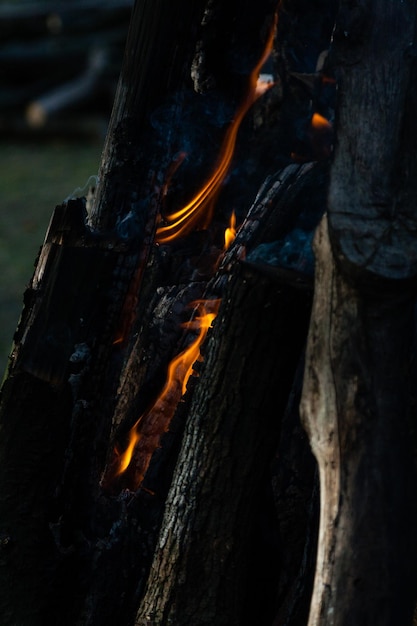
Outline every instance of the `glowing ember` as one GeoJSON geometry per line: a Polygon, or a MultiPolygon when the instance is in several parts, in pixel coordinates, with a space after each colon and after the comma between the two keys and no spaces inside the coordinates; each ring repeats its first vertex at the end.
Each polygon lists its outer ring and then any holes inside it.
{"type": "Polygon", "coordinates": [[[236,218],[234,210],[231,215],[229,227],[225,230],[225,234],[224,235],[225,239],[224,250],[227,250],[234,240],[236,236],[236,218]]]}
{"type": "Polygon", "coordinates": [[[275,18],[263,53],[257,64],[250,75],[247,94],[234,119],[227,131],[222,144],[219,157],[212,175],[193,199],[184,207],[165,218],[167,225],[158,227],[156,235],[156,241],[163,244],[168,243],[180,236],[187,234],[196,226],[202,228],[207,227],[211,220],[214,204],[229,170],[233,156],[238,132],[241,123],[249,109],[256,100],[272,86],[272,81],[258,80],[260,70],[271,53],[276,25],[276,18],[275,18]]]}
{"type": "Polygon", "coordinates": [[[165,384],[160,394],[149,411],[141,415],[129,432],[127,448],[122,452],[115,448],[115,456],[110,469],[113,476],[118,477],[127,470],[132,468],[132,488],[136,489],[140,486],[147,469],[153,453],[159,445],[161,436],[167,431],[179,401],[186,391],[188,381],[193,372],[195,362],[201,360],[200,348],[217,314],[221,300],[201,300],[193,303],[197,308],[197,316],[182,326],[187,329],[198,331],[198,335],[188,347],[173,359],[169,365],[165,384]]]}

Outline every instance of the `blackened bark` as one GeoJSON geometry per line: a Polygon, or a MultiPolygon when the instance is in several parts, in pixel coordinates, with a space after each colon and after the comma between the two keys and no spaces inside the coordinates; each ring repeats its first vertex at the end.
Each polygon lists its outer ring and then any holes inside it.
{"type": "Polygon", "coordinates": [[[146,592],[136,623],[141,625],[167,623],[199,625],[217,623],[226,625],[239,624],[270,624],[276,611],[275,601],[278,553],[273,530],[269,546],[263,546],[253,527],[256,516],[260,486],[279,436],[281,414],[286,403],[303,341],[309,310],[304,293],[273,282],[253,269],[243,267],[232,275],[204,357],[204,362],[188,413],[189,417],[175,474],[169,496],[146,592]],[[264,549],[261,573],[249,567],[248,554],[264,549]],[[271,576],[260,597],[255,580],[271,571],[271,576]],[[272,344],[276,347],[273,360],[263,358],[272,344]]]}
{"type": "Polygon", "coordinates": [[[301,423],[299,409],[303,380],[304,354],[298,366],[289,400],[282,420],[280,442],[272,466],[273,487],[277,519],[279,530],[281,559],[279,585],[277,597],[278,611],[272,626],[303,626],[307,623],[313,586],[317,548],[319,513],[319,485],[317,467],[306,433],[301,423]]]}
{"type": "Polygon", "coordinates": [[[105,375],[124,294],[137,261],[137,253],[123,243],[92,237],[84,224],[85,204],[80,200],[56,209],[30,285],[25,295],[25,306],[16,336],[7,378],[3,386],[0,406],[2,442],[0,462],[3,467],[0,494],[2,529],[7,547],[1,561],[1,588],[0,607],[3,623],[52,624],[71,619],[80,595],[79,557],[85,550],[85,540],[64,529],[62,522],[66,512],[72,508],[72,516],[85,514],[81,506],[92,481],[98,481],[96,463],[100,463],[99,451],[94,461],[90,451],[106,433],[105,422],[98,428],[91,415],[99,380],[105,375]],[[19,588],[22,583],[31,602],[21,602],[19,588]],[[60,570],[74,573],[70,577],[59,574],[60,570]],[[88,390],[82,388],[87,378],[89,382],[88,390]],[[60,616],[65,605],[65,618],[60,616]]]}
{"type": "MultiPolygon", "coordinates": [[[[309,280],[296,271],[268,267],[270,246],[283,247],[283,239],[293,227],[302,225],[308,235],[324,206],[307,195],[298,198],[301,177],[325,179],[320,167],[293,165],[277,173],[273,158],[252,177],[256,183],[272,172],[231,251],[222,256],[224,215],[211,228],[169,245],[154,246],[154,231],[165,204],[176,206],[207,178],[207,172],[242,95],[242,86],[262,53],[273,22],[272,2],[264,1],[252,7],[257,14],[253,30],[249,2],[237,20],[239,33],[233,37],[229,60],[237,60],[244,41],[250,50],[242,65],[230,62],[223,71],[218,58],[207,66],[216,83],[214,111],[207,94],[189,93],[191,71],[204,3],[137,2],[135,6],[118,93],[104,153],[97,195],[86,226],[84,219],[73,221],[72,209],[82,207],[82,201],[69,204],[54,222],[40,257],[16,342],[16,349],[1,406],[4,441],[9,441],[21,412],[33,405],[32,415],[48,418],[37,438],[49,430],[58,439],[51,476],[29,507],[31,516],[42,518],[36,528],[45,539],[41,546],[30,532],[24,543],[10,540],[9,529],[19,514],[19,502],[7,493],[12,482],[5,482],[0,505],[5,525],[4,546],[14,548],[2,562],[2,578],[9,576],[15,591],[9,596],[9,583],[4,585],[0,606],[11,625],[27,619],[31,608],[18,602],[19,568],[27,555],[29,595],[37,601],[30,618],[34,624],[64,623],[97,626],[132,623],[146,582],[185,422],[185,442],[161,537],[165,537],[173,519],[180,519],[186,493],[175,497],[180,485],[190,485],[191,503],[184,525],[177,527],[185,542],[178,549],[179,561],[170,561],[170,544],[158,547],[154,561],[168,559],[164,577],[173,572],[160,598],[147,595],[138,619],[152,612],[174,616],[181,609],[183,623],[196,624],[197,605],[201,606],[201,623],[271,621],[277,611],[274,590],[278,584],[278,568],[262,579],[268,587],[266,601],[251,569],[264,566],[257,547],[272,560],[276,550],[270,488],[266,475],[304,341],[309,299],[309,280]],[[201,295],[223,297],[223,309],[205,354],[206,362],[200,377],[192,380],[193,393],[181,402],[172,427],[160,443],[141,488],[126,481],[106,482],[115,447],[161,389],[169,360],[182,345],[183,333],[178,327],[188,300],[201,295]],[[195,139],[184,122],[184,105],[193,126],[204,130],[196,146],[211,149],[192,151],[184,176],[171,176],[179,162],[176,152],[195,139]],[[271,524],[271,538],[258,543],[256,520],[258,504],[271,524]],[[14,412],[14,391],[19,384],[30,385],[14,412]],[[37,573],[38,566],[48,570],[48,587],[37,573]],[[199,567],[209,559],[212,567],[202,579],[199,567]],[[194,461],[204,464],[205,473],[195,475],[194,461]],[[195,541],[203,527],[211,541],[195,541]],[[206,289],[218,263],[221,269],[206,289]],[[221,402],[211,389],[222,390],[221,402]],[[180,584],[183,575],[191,589],[180,584]],[[209,495],[212,510],[205,510],[209,495]],[[208,580],[214,585],[207,595],[208,580]]],[[[246,184],[236,203],[243,218],[258,185],[247,185],[239,146],[235,182],[228,190],[231,198],[240,179],[246,184]]],[[[24,479],[39,465],[44,482],[43,453],[31,465],[30,440],[22,439],[23,464],[16,477],[24,479]]],[[[228,25],[234,23],[233,12],[213,3],[228,25]]],[[[0,465],[12,463],[7,449],[1,449],[0,465]]],[[[260,115],[265,137],[268,109],[260,115]]],[[[194,63],[194,80],[206,74],[194,63]]],[[[23,519],[15,536],[23,537],[25,525],[23,519]]],[[[227,47],[227,33],[222,33],[223,46],[227,47]]],[[[207,30],[200,41],[207,46],[207,30]]],[[[275,143],[271,132],[268,147],[275,143]]]]}
{"type": "MultiPolygon", "coordinates": [[[[135,3],[126,44],[125,56],[103,155],[94,207],[90,220],[94,228],[105,229],[111,228],[131,212],[147,211],[152,195],[158,194],[156,188],[164,182],[157,174],[167,166],[174,153],[168,133],[162,137],[153,129],[151,117],[157,110],[171,102],[170,98],[179,94],[191,82],[187,70],[190,66],[196,43],[196,37],[206,0],[191,3],[181,0],[175,2],[143,0],[135,3]]],[[[163,125],[175,128],[179,109],[173,105],[169,111],[163,125]]]]}
{"type": "Polygon", "coordinates": [[[49,384],[25,372],[20,372],[7,380],[2,390],[0,461],[3,469],[0,480],[1,549],[0,562],[1,589],[0,600],[0,613],[3,624],[29,624],[36,626],[55,623],[60,617],[60,608],[51,597],[49,590],[54,587],[58,562],[65,557],[54,540],[51,525],[55,520],[55,492],[57,476],[62,475],[71,409],[69,389],[52,388],[49,384]],[[22,589],[25,589],[25,601],[22,602],[22,589]]]}

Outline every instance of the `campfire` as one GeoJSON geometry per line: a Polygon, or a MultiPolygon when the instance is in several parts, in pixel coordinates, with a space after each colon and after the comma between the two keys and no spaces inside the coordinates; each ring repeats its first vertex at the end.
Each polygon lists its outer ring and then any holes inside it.
{"type": "MultiPolygon", "coordinates": [[[[296,512],[295,526],[306,532],[305,510],[311,511],[311,533],[307,557],[290,537],[288,543],[298,567],[314,551],[315,507],[314,465],[307,443],[297,432],[300,370],[311,306],[314,268],[311,237],[325,210],[333,129],[335,85],[330,62],[317,66],[330,42],[332,18],[320,20],[319,36],[305,60],[302,41],[298,47],[286,39],[292,15],[271,2],[238,13],[227,3],[190,4],[183,0],[181,12],[176,4],[136,5],[131,33],[150,20],[153,37],[131,38],[105,147],[94,200],[71,199],[55,210],[28,292],[11,359],[11,384],[17,384],[22,376],[48,390],[48,397],[37,413],[51,425],[38,455],[53,459],[46,479],[48,512],[31,516],[54,541],[37,559],[58,575],[49,584],[74,618],[91,624],[166,623],[159,613],[146,613],[147,608],[165,597],[174,612],[184,606],[183,588],[195,604],[194,616],[206,610],[200,579],[207,575],[228,601],[225,619],[236,624],[234,598],[239,597],[242,622],[270,626],[276,612],[276,596],[290,594],[276,567],[257,567],[257,553],[278,562],[277,534],[290,535],[284,519],[291,506],[284,502],[278,521],[273,502],[280,496],[281,469],[271,478],[276,452],[291,466],[292,444],[299,441],[308,471],[306,485],[291,483],[305,509],[296,512]],[[159,588],[156,571],[170,571],[165,548],[178,541],[178,569],[155,600],[149,597],[159,588]],[[279,441],[288,424],[296,435],[284,450],[279,441]],[[65,580],[67,558],[75,575],[70,591],[65,580]],[[259,586],[252,572],[275,572],[259,586]],[[138,75],[139,58],[147,59],[138,75]]],[[[24,399],[27,416],[32,399],[24,399]]]]}
{"type": "MultiPolygon", "coordinates": [[[[169,363],[166,382],[149,410],[142,414],[131,428],[128,434],[126,446],[123,450],[118,442],[115,446],[113,458],[109,461],[109,469],[105,471],[102,484],[108,488],[114,479],[125,490],[128,484],[131,491],[136,491],[141,485],[153,453],[161,444],[161,437],[167,431],[181,397],[185,394],[188,380],[192,373],[194,363],[201,358],[199,350],[212,323],[216,316],[220,300],[200,300],[197,306],[198,312],[195,320],[182,324],[182,328],[199,331],[197,338],[183,351],[169,363]],[[120,476],[126,472],[130,477],[120,481],[120,476]],[[133,469],[130,465],[135,460],[133,469]]],[[[161,245],[168,245],[186,236],[196,230],[209,231],[216,203],[232,164],[239,129],[245,116],[253,104],[274,85],[267,74],[260,77],[260,73],[272,50],[277,21],[276,16],[271,26],[263,53],[249,76],[247,91],[226,132],[213,173],[191,201],[179,210],[160,218],[162,222],[156,230],[155,243],[161,245]]],[[[236,235],[236,215],[233,209],[229,225],[224,232],[224,248],[218,248],[217,257],[213,263],[213,275],[223,255],[223,250],[228,250],[236,235]]],[[[187,156],[186,152],[180,151],[168,170],[161,194],[165,200],[176,173],[187,156]]],[[[125,302],[123,316],[129,315],[134,307],[134,300],[128,296],[125,302]]],[[[138,272],[133,283],[133,293],[138,293],[138,272]]],[[[116,345],[122,342],[122,333],[115,341],[116,345]]]]}

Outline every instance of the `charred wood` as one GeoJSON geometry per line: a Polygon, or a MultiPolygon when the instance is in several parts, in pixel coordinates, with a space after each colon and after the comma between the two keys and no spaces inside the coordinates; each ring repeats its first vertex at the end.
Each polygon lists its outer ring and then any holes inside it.
{"type": "MultiPolygon", "coordinates": [[[[47,543],[40,567],[47,569],[49,587],[36,578],[36,559],[43,548],[31,536],[22,542],[24,520],[18,527],[19,542],[9,541],[8,530],[19,514],[19,501],[8,496],[7,471],[0,503],[5,525],[4,544],[12,547],[0,570],[17,588],[8,600],[9,583],[0,599],[10,625],[26,619],[28,608],[16,606],[19,564],[29,555],[30,597],[37,599],[33,620],[43,624],[58,624],[58,607],[69,625],[112,626],[116,623],[158,623],[169,618],[180,624],[270,624],[279,611],[278,599],[286,598],[285,618],[303,613],[310,585],[298,585],[300,569],[310,562],[314,531],[314,500],[311,481],[298,495],[311,510],[311,527],[301,506],[292,512],[306,538],[297,547],[297,563],[285,579],[277,563],[288,561],[288,554],[279,551],[279,529],[285,541],[286,505],[277,492],[280,478],[277,470],[274,494],[270,468],[280,436],[282,414],[297,432],[293,379],[303,351],[310,308],[312,271],[310,260],[295,252],[300,241],[307,243],[324,210],[328,164],[291,164],[287,151],[255,168],[245,154],[258,136],[272,156],[277,127],[267,136],[268,119],[283,122],[273,110],[282,95],[278,84],[245,123],[236,150],[236,167],[219,193],[212,224],[169,243],[154,244],[157,223],[201,185],[242,95],[242,87],[274,26],[272,2],[261,2],[254,30],[248,2],[244,6],[225,67],[213,55],[213,25],[222,15],[233,24],[233,11],[218,4],[157,1],[135,4],[123,69],[104,153],[97,194],[86,224],[83,200],[57,210],[35,270],[3,393],[0,418],[6,443],[13,437],[17,414],[33,403],[36,418],[43,411],[42,430],[49,428],[60,444],[53,458],[53,474],[27,509],[40,521],[36,529],[47,543]],[[139,483],[131,483],[131,476],[111,476],[112,461],[138,418],[149,414],[164,384],[169,361],[191,341],[180,324],[189,319],[192,300],[223,298],[216,324],[202,348],[203,364],[198,363],[169,425],[151,432],[153,445],[146,471],[142,462],[139,483]],[[234,206],[243,225],[229,251],[223,252],[223,232],[234,193],[234,206]],[[258,585],[253,570],[267,563],[273,572],[258,585]],[[21,406],[9,407],[18,384],[25,384],[21,406]],[[244,40],[249,49],[242,68],[235,63],[244,40]],[[201,81],[201,93],[192,92],[191,68],[194,59],[194,81],[201,81]],[[195,144],[188,122],[202,131],[195,144]],[[184,156],[184,143],[193,144],[188,162],[184,156]],[[282,512],[275,514],[274,497],[282,512]],[[48,607],[47,593],[56,599],[48,607]]],[[[22,439],[23,462],[16,475],[24,481],[39,463],[42,480],[45,443],[31,465],[28,440],[22,439]]],[[[12,462],[7,450],[0,447],[0,464],[12,462]]],[[[227,33],[221,33],[222,47],[227,48],[227,33]]]]}
{"type": "Polygon", "coordinates": [[[136,623],[163,623],[170,619],[178,624],[212,624],[214,619],[224,625],[254,623],[248,616],[258,611],[259,623],[267,623],[274,616],[274,596],[264,600],[262,617],[253,579],[258,575],[248,568],[249,543],[257,539],[252,535],[259,481],[265,472],[278,438],[280,426],[279,416],[285,406],[304,336],[300,331],[307,322],[309,309],[303,296],[288,288],[275,285],[252,269],[236,267],[225,291],[218,318],[205,353],[198,384],[192,397],[182,448],[173,480],[145,596],[136,623]],[[278,347],[272,370],[269,360],[261,358],[270,342],[278,347]],[[258,362],[257,374],[252,369],[252,362],[258,362]],[[283,319],[277,325],[275,317],[283,315],[283,319]]]}
{"type": "MultiPolygon", "coordinates": [[[[80,502],[84,504],[92,484],[99,480],[94,463],[100,459],[99,441],[106,436],[105,419],[99,429],[93,417],[94,409],[100,414],[101,409],[97,399],[97,390],[108,370],[112,347],[121,301],[137,262],[137,251],[132,251],[127,244],[93,237],[84,224],[85,208],[82,199],[56,209],[30,285],[25,295],[25,306],[16,335],[7,379],[3,385],[0,405],[2,438],[1,463],[8,467],[2,474],[0,505],[5,536],[11,537],[1,562],[2,577],[9,582],[1,587],[0,609],[3,623],[52,624],[62,620],[62,605],[67,607],[66,619],[70,622],[79,602],[81,579],[76,577],[73,585],[68,585],[68,571],[73,571],[80,554],[85,554],[88,538],[80,533],[75,539],[64,514],[71,510],[70,516],[84,515],[80,502]],[[21,499],[14,485],[27,486],[29,479],[32,483],[31,497],[21,499]],[[31,600],[28,604],[17,600],[19,579],[31,600]],[[13,442],[15,429],[22,427],[24,435],[13,442]],[[25,562],[25,574],[22,580],[22,562],[25,562]],[[52,590],[53,601],[47,599],[52,590]],[[92,447],[98,456],[91,456],[92,447]]],[[[109,389],[101,398],[102,406],[113,397],[109,389]]]]}
{"type": "Polygon", "coordinates": [[[271,468],[273,490],[280,541],[280,573],[276,604],[278,610],[272,626],[305,626],[308,620],[314,577],[317,548],[319,517],[319,484],[317,467],[307,435],[301,423],[299,407],[303,380],[304,354],[300,360],[286,408],[282,420],[280,440],[271,468]]]}

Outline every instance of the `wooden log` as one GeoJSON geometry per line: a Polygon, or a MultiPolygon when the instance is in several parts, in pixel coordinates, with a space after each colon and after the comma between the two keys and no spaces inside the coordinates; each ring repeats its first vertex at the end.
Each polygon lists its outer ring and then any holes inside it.
{"type": "MultiPolygon", "coordinates": [[[[173,95],[183,96],[194,52],[203,4],[160,2],[137,3],[102,169],[101,187],[88,223],[61,229],[53,241],[47,240],[36,274],[54,278],[55,285],[42,284],[44,301],[40,290],[29,304],[33,315],[25,316],[19,339],[24,340],[12,366],[26,375],[16,382],[32,382],[32,377],[63,393],[71,389],[71,412],[62,411],[64,436],[56,425],[50,430],[65,440],[56,456],[67,454],[63,463],[54,463],[55,478],[47,488],[54,490],[53,515],[45,512],[41,525],[51,542],[39,566],[48,568],[48,588],[38,589],[35,558],[30,564],[31,596],[39,600],[32,620],[53,625],[65,616],[69,623],[92,626],[132,623],[144,589],[183,428],[191,402],[198,410],[201,458],[209,469],[206,483],[199,474],[193,482],[194,464],[186,473],[179,464],[180,483],[189,484],[194,499],[193,485],[211,489],[225,506],[231,493],[231,510],[223,531],[217,501],[213,509],[214,516],[205,518],[206,497],[195,499],[200,522],[224,540],[214,546],[217,559],[212,570],[213,593],[204,601],[207,580],[191,578],[202,558],[212,554],[213,544],[193,542],[188,558],[169,567],[185,572],[192,593],[171,579],[161,600],[147,597],[157,611],[166,612],[171,598],[178,597],[180,607],[190,602],[183,618],[194,624],[196,602],[202,600],[201,619],[211,624],[213,613],[238,596],[243,599],[241,608],[232,607],[224,612],[234,623],[245,611],[253,617],[256,605],[245,599],[246,591],[255,589],[244,550],[246,538],[256,553],[255,512],[260,499],[256,482],[263,481],[272,441],[277,435],[275,413],[284,409],[304,339],[296,325],[306,323],[308,315],[308,293],[278,283],[277,274],[241,264],[236,253],[210,286],[225,295],[222,315],[212,348],[207,347],[207,364],[200,378],[191,379],[195,392],[181,403],[168,439],[178,434],[168,464],[164,455],[169,446],[164,439],[140,490],[105,491],[99,482],[119,424],[141,401],[139,388],[128,389],[137,368],[143,381],[156,372],[140,362],[146,338],[154,305],[182,285],[178,275],[188,280],[202,265],[193,268],[188,257],[189,241],[172,247],[157,246],[150,252],[167,169],[175,143],[153,141],[151,113],[173,95]],[[96,255],[104,259],[99,289],[110,298],[99,317],[87,318],[95,349],[83,333],[84,309],[75,305],[58,305],[59,321],[70,328],[70,340],[52,355],[52,369],[42,356],[43,338],[47,338],[54,317],[47,303],[58,304],[60,277],[75,293],[83,288],[83,275],[72,276],[67,259],[83,268],[96,255]],[[289,355],[290,365],[271,354],[272,368],[264,358],[271,334],[289,355]],[[271,419],[273,436],[255,427],[260,405],[266,426],[271,419]],[[223,480],[215,452],[224,443],[225,476],[232,480],[223,480]],[[219,408],[209,386],[224,386],[225,394],[219,408]],[[289,345],[290,336],[276,321],[277,316],[292,327],[296,349],[289,345]],[[252,381],[251,362],[235,358],[250,351],[258,364],[252,381]],[[186,46],[179,45],[175,26],[189,35],[186,46]],[[115,271],[108,276],[106,262],[116,252],[115,271]],[[246,407],[237,406],[234,396],[243,391],[246,407]],[[226,577],[226,587],[219,589],[216,573],[226,577]],[[240,533],[230,552],[228,548],[229,537],[234,542],[233,529],[240,533]],[[120,344],[118,321],[127,329],[120,344]],[[26,332],[27,321],[37,327],[37,333],[26,332]],[[126,401],[117,396],[118,384],[123,392],[128,391],[126,401]],[[235,578],[229,576],[240,563],[244,566],[235,578]],[[208,367],[218,355],[222,367],[208,367]],[[152,92],[156,71],[161,80],[152,92]],[[47,593],[57,599],[47,607],[47,593]],[[231,396],[226,394],[226,380],[230,381],[231,396]],[[137,74],[138,63],[143,62],[143,72],[137,74]],[[216,418],[210,425],[207,410],[216,418]],[[141,323],[146,327],[139,341],[141,323]],[[247,320],[240,314],[247,307],[247,320]],[[262,371],[266,376],[255,385],[262,371]],[[156,300],[143,302],[151,294],[156,300]],[[145,320],[138,315],[147,309],[145,320]],[[234,454],[228,460],[229,445],[234,454]],[[263,385],[269,393],[263,398],[263,385]],[[206,449],[205,442],[216,442],[206,449]]],[[[28,615],[30,607],[18,607],[19,579],[11,561],[5,561],[1,576],[10,576],[15,591],[5,609],[10,626],[28,615]]],[[[58,409],[47,396],[46,402],[51,410],[34,403],[35,417],[43,410],[49,421],[56,418],[58,409]]],[[[85,271],[89,305],[96,311],[94,282],[88,266],[85,271]]],[[[210,233],[196,233],[196,256],[203,256],[210,233]]],[[[268,592],[264,616],[269,620],[277,612],[272,591],[268,592]]],[[[172,502],[171,519],[180,518],[184,494],[172,502]]],[[[17,502],[7,514],[7,488],[5,484],[2,511],[15,521],[17,502]]],[[[270,232],[284,232],[291,221],[279,217],[270,232]]],[[[290,177],[295,187],[308,168],[296,166],[290,177]]],[[[285,215],[285,184],[279,179],[279,206],[285,215]]],[[[260,211],[263,219],[274,194],[265,193],[260,211]]],[[[187,427],[187,443],[194,440],[191,411],[187,427]]],[[[248,232],[260,234],[255,211],[248,232]]],[[[42,510],[42,493],[33,506],[36,516],[42,510]]],[[[212,263],[204,270],[202,283],[214,272],[212,263]]],[[[9,412],[10,393],[3,406],[4,416],[9,412]]],[[[177,527],[187,540],[189,528],[177,527]]],[[[177,333],[169,343],[169,352],[177,341],[177,333]]],[[[270,588],[277,581],[274,570],[270,588]]],[[[256,51],[261,43],[256,32],[256,51]]],[[[23,405],[28,410],[32,396],[23,405]]],[[[40,543],[33,552],[41,553],[40,543]]]]}
{"type": "MultiPolygon", "coordinates": [[[[68,574],[79,562],[79,555],[85,555],[85,543],[71,534],[69,520],[76,511],[82,516],[81,504],[86,496],[86,485],[78,479],[83,470],[91,477],[95,462],[90,452],[106,431],[104,414],[103,429],[97,429],[92,416],[92,404],[108,368],[117,321],[124,295],[137,261],[138,250],[129,251],[129,244],[91,236],[84,223],[85,209],[82,199],[56,209],[29,288],[25,295],[25,306],[16,336],[7,379],[2,388],[0,410],[2,439],[0,463],[4,469],[1,473],[0,504],[5,550],[0,561],[0,575],[3,581],[0,592],[0,613],[4,624],[28,623],[37,624],[52,624],[62,620],[62,606],[66,606],[68,621],[79,608],[79,597],[83,582],[79,575],[68,581],[68,574]],[[22,604],[19,584],[25,585],[28,602],[22,604]],[[69,506],[71,512],[63,529],[62,521],[69,506]],[[73,497],[68,494],[83,484],[73,497]],[[28,494],[21,497],[20,486],[28,494]]],[[[113,396],[109,388],[101,397],[105,404],[113,396]]]]}
{"type": "Polygon", "coordinates": [[[132,211],[132,201],[138,206],[148,203],[150,194],[155,196],[158,185],[162,185],[163,180],[155,179],[155,173],[168,166],[167,153],[172,156],[172,147],[165,142],[152,141],[151,115],[166,102],[168,96],[180,90],[187,82],[184,74],[185,68],[189,66],[195,43],[196,31],[204,9],[203,0],[193,4],[192,8],[182,0],[178,3],[169,3],[164,1],[136,3],[133,11],[119,83],[104,150],[93,211],[90,218],[93,228],[111,228],[132,211]],[[134,178],[126,171],[132,169],[133,163],[136,171],[134,178]],[[143,71],[136,72],[139,65],[143,71]],[[138,188],[142,193],[138,199],[138,188]],[[147,149],[153,144],[152,150],[147,149]]]}
{"type": "Polygon", "coordinates": [[[308,620],[314,578],[318,539],[319,513],[320,500],[317,465],[306,432],[301,423],[299,407],[303,382],[304,354],[300,360],[286,409],[282,421],[280,439],[271,470],[275,507],[280,539],[280,574],[278,587],[275,591],[277,595],[277,613],[272,626],[305,626],[308,620]]]}
{"type": "Polygon", "coordinates": [[[409,54],[416,17],[416,6],[374,1],[355,6],[343,1],[334,39],[339,83],[339,99],[336,146],[330,184],[328,222],[324,221],[318,232],[316,245],[317,261],[315,299],[310,330],[303,398],[303,415],[320,468],[321,496],[320,539],[315,583],[309,625],[327,625],[411,623],[415,600],[416,560],[414,530],[416,520],[413,433],[415,372],[411,365],[415,334],[415,298],[416,250],[414,205],[416,156],[411,146],[415,139],[415,65],[409,54]]]}
{"type": "Polygon", "coordinates": [[[301,330],[307,322],[308,313],[303,296],[296,295],[292,289],[275,284],[252,269],[242,267],[232,274],[211,338],[204,355],[204,361],[191,404],[183,444],[169,496],[145,596],[136,621],[137,625],[165,623],[170,620],[179,625],[192,624],[200,626],[216,622],[227,625],[252,623],[256,610],[261,623],[274,615],[274,597],[263,598],[263,607],[253,592],[256,572],[249,572],[247,560],[251,541],[257,541],[252,533],[259,481],[276,443],[280,426],[279,416],[285,405],[304,336],[301,330]],[[264,356],[272,344],[277,347],[273,366],[264,356]],[[207,508],[208,497],[212,504],[207,508]]]}
{"type": "Polygon", "coordinates": [[[416,550],[414,531],[416,517],[414,451],[410,422],[415,412],[409,390],[414,380],[410,362],[415,333],[415,287],[385,283],[382,290],[364,291],[340,274],[332,258],[325,219],[317,233],[316,286],[308,345],[302,405],[303,417],[320,470],[321,510],[319,545],[314,592],[308,625],[347,625],[353,623],[410,624],[415,600],[415,559],[410,557],[416,550]]]}
{"type": "MultiPolygon", "coordinates": [[[[157,253],[151,260],[141,286],[141,297],[133,317],[139,321],[129,332],[135,339],[126,350],[125,365],[119,380],[118,399],[113,412],[113,424],[108,462],[101,484],[104,492],[99,496],[97,517],[101,519],[101,532],[99,541],[91,548],[96,555],[93,560],[101,574],[93,576],[82,616],[82,622],[100,620],[105,612],[110,621],[139,602],[147,577],[147,573],[161,520],[163,504],[171,479],[192,396],[187,395],[184,402],[180,403],[165,435],[159,438],[147,472],[139,490],[133,485],[128,474],[115,481],[112,472],[113,446],[123,440],[123,436],[157,395],[164,381],[163,375],[170,357],[178,353],[182,333],[179,322],[184,316],[187,301],[203,295],[204,288],[210,297],[222,295],[229,282],[223,269],[219,269],[219,277],[207,288],[204,282],[161,287],[167,276],[165,266],[158,267],[160,260],[157,253]],[[125,587],[123,605],[110,593],[107,580],[117,569],[125,587]],[[115,557],[115,552],[128,555],[133,552],[141,554],[140,565],[121,556],[115,557]],[[120,519],[121,531],[115,544],[111,534],[115,519],[120,519]],[[150,521],[144,521],[142,495],[155,494],[147,501],[146,508],[150,521]],[[108,507],[112,510],[111,522],[106,521],[108,507]],[[133,535],[127,530],[131,526],[137,529],[133,535]],[[135,589],[131,588],[132,580],[136,580],[135,589]],[[128,502],[128,512],[123,508],[128,502]],[[145,538],[147,549],[143,551],[145,538]],[[103,550],[103,541],[108,548],[103,550]]],[[[311,170],[306,167],[294,166],[298,176],[294,174],[287,179],[285,174],[276,177],[282,182],[278,185],[271,183],[271,189],[259,201],[264,221],[276,222],[274,200],[284,205],[285,191],[296,186],[300,194],[309,184],[311,170]]],[[[254,215],[259,215],[254,207],[248,222],[253,226],[246,229],[246,244],[249,250],[260,237],[260,230],[271,233],[272,229],[261,221],[255,222],[254,215]]],[[[275,284],[278,291],[283,289],[282,277],[287,280],[285,273],[281,276],[276,272],[267,273],[245,263],[245,272],[253,273],[269,284],[275,284]]],[[[309,294],[297,287],[289,287],[301,304],[299,315],[308,317],[309,294]]],[[[228,257],[228,271],[238,263],[236,253],[228,257]]],[[[193,390],[203,382],[199,378],[190,384],[193,390]]],[[[238,249],[241,245],[240,238],[236,245],[238,249]]],[[[295,322],[298,314],[293,314],[295,322]]],[[[254,339],[248,335],[247,341],[254,339]]]]}
{"type": "Polygon", "coordinates": [[[99,94],[100,80],[105,70],[108,61],[108,57],[104,49],[100,49],[93,52],[90,56],[85,72],[73,81],[63,84],[29,104],[26,110],[26,119],[29,125],[36,128],[41,127],[45,125],[49,117],[75,106],[92,100],[95,94],[99,94]]]}
{"type": "Polygon", "coordinates": [[[329,223],[332,245],[346,273],[358,267],[364,281],[366,274],[390,278],[409,278],[417,273],[417,249],[415,242],[416,225],[414,207],[417,160],[413,146],[417,135],[416,121],[413,112],[416,101],[416,69],[411,51],[414,34],[414,7],[394,2],[383,3],[376,0],[352,9],[346,3],[342,3],[342,10],[335,34],[335,52],[338,65],[338,102],[337,143],[329,196],[329,223]]]}

